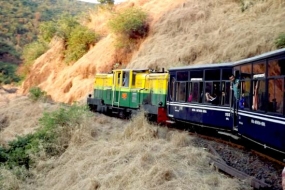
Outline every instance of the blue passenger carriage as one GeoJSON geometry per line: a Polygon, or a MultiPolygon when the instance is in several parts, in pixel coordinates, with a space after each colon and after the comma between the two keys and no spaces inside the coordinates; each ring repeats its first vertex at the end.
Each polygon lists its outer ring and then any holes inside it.
{"type": "Polygon", "coordinates": [[[167,99],[168,116],[177,122],[189,122],[194,124],[206,126],[219,129],[220,130],[231,131],[233,127],[233,117],[231,117],[231,109],[232,105],[231,92],[229,77],[232,73],[233,69],[233,63],[220,63],[216,64],[197,65],[173,68],[169,69],[169,91],[167,99]]]}
{"type": "Polygon", "coordinates": [[[169,69],[169,78],[167,102],[168,113],[168,117],[177,122],[184,122],[217,129],[220,133],[229,135],[235,138],[239,136],[249,140],[266,148],[285,155],[285,110],[284,106],[285,94],[285,49],[281,49],[232,63],[227,63],[198,65],[179,67],[169,69]],[[232,74],[234,79],[229,80],[232,74]]]}
{"type": "Polygon", "coordinates": [[[263,146],[285,154],[285,139],[284,94],[285,61],[285,49],[281,49],[251,58],[239,61],[235,63],[234,71],[236,74],[240,81],[240,96],[239,101],[244,102],[243,106],[239,106],[238,115],[238,133],[242,135],[242,136],[263,146]]]}

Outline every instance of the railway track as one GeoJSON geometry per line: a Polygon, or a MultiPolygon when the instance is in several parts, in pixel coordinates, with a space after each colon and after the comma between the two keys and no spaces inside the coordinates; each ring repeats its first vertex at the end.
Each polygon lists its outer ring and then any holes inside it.
{"type": "MultiPolygon", "coordinates": [[[[195,129],[191,127],[191,131],[185,125],[178,127],[172,124],[173,125],[166,125],[158,127],[168,127],[170,130],[187,131],[189,135],[197,137],[192,145],[195,146],[207,149],[212,155],[209,160],[209,164],[214,166],[215,168],[229,176],[239,179],[247,183],[255,189],[282,190],[282,178],[281,174],[284,167],[285,163],[254,150],[248,149],[242,145],[237,143],[237,141],[227,136],[220,135],[217,133],[219,136],[214,135],[213,137],[210,130],[206,134],[198,132],[192,130],[195,129]],[[221,137],[226,137],[226,141],[224,138],[221,137]]],[[[154,122],[150,122],[151,124],[155,124],[154,122]]],[[[207,130],[206,126],[203,130],[207,130]]]]}
{"type": "Polygon", "coordinates": [[[184,127],[171,126],[167,126],[172,130],[188,131],[189,135],[197,137],[193,145],[199,147],[207,149],[212,155],[209,164],[212,165],[221,172],[245,182],[255,189],[282,190],[282,178],[281,174],[284,167],[285,163],[278,160],[255,150],[246,148],[245,146],[240,144],[234,139],[230,138],[227,136],[219,135],[214,129],[203,128],[203,134],[200,129],[197,133],[192,126],[189,132],[189,127],[183,126],[184,127]]]}

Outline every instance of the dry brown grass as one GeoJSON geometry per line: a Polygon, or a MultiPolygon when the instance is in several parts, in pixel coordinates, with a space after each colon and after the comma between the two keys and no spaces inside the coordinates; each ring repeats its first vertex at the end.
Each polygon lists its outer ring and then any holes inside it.
{"type": "Polygon", "coordinates": [[[285,31],[285,25],[282,18],[285,16],[285,5],[284,1],[269,0],[265,1],[252,0],[244,1],[244,6],[240,2],[242,1],[232,0],[198,1],[196,0],[185,0],[185,2],[178,7],[174,8],[164,15],[154,24],[150,35],[142,45],[139,51],[133,58],[128,68],[152,67],[157,66],[167,68],[173,66],[233,61],[263,53],[275,49],[274,40],[280,33],[285,31]],[[246,8],[242,13],[242,7],[246,8]]]}
{"type": "Polygon", "coordinates": [[[5,97],[5,101],[0,107],[0,145],[6,145],[10,141],[14,139],[18,135],[24,135],[33,132],[38,126],[38,120],[42,115],[43,111],[49,111],[55,110],[58,106],[49,103],[39,102],[41,101],[35,102],[31,101],[28,97],[24,96],[14,95],[2,91],[2,97],[5,97]]]}
{"type": "MultiPolygon", "coordinates": [[[[59,157],[47,157],[43,151],[33,158],[37,159],[36,164],[30,170],[29,174],[30,178],[20,180],[16,178],[17,171],[9,171],[0,167],[0,177],[1,187],[11,189],[48,190],[46,189],[61,190],[67,189],[75,190],[84,189],[88,190],[99,189],[193,189],[202,189],[206,190],[219,189],[247,189],[242,182],[227,177],[219,173],[207,164],[209,160],[208,154],[203,148],[199,148],[192,146],[192,140],[196,137],[191,137],[182,132],[172,131],[164,127],[159,127],[149,124],[145,119],[142,112],[129,121],[112,118],[99,114],[94,114],[90,117],[82,117],[81,123],[76,123],[77,127],[67,131],[69,137],[68,146],[65,152],[59,157]]],[[[53,110],[58,106],[54,105],[52,106],[41,102],[33,103],[24,97],[19,97],[11,100],[4,109],[1,109],[1,115],[6,115],[8,124],[1,133],[1,141],[3,137],[5,142],[13,137],[18,133],[20,135],[33,131],[37,126],[38,118],[41,118],[43,110],[53,110]],[[19,112],[15,113],[19,108],[24,108],[19,112]]]]}
{"type": "Polygon", "coordinates": [[[17,178],[11,171],[4,168],[5,167],[0,167],[0,189],[7,190],[19,190],[20,188],[20,182],[17,178]]]}
{"type": "Polygon", "coordinates": [[[142,114],[137,115],[132,121],[126,121],[95,114],[94,117],[88,119],[83,122],[81,128],[74,132],[67,150],[57,159],[41,159],[34,170],[32,171],[36,178],[35,184],[21,184],[22,189],[48,189],[59,190],[68,189],[75,190],[84,189],[88,190],[99,189],[185,189],[202,189],[206,190],[219,189],[245,189],[240,182],[222,175],[213,169],[208,164],[208,153],[203,149],[191,146],[191,142],[194,137],[190,137],[184,133],[174,132],[164,128],[158,128],[146,122],[142,114]]]}

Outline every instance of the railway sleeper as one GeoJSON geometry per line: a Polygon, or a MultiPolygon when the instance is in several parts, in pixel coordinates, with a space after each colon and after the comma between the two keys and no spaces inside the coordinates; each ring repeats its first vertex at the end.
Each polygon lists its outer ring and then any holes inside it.
{"type": "Polygon", "coordinates": [[[237,178],[241,180],[244,180],[250,184],[251,186],[252,187],[256,189],[264,188],[268,189],[272,186],[262,181],[264,180],[259,180],[254,177],[250,176],[245,173],[238,170],[226,164],[226,163],[215,150],[211,145],[208,145],[208,148],[210,152],[214,155],[209,162],[209,164],[212,164],[221,171],[233,177],[237,178]]]}

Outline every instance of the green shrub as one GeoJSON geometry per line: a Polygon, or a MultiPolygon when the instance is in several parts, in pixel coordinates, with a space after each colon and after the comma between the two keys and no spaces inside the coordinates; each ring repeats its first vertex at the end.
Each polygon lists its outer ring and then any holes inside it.
{"type": "Polygon", "coordinates": [[[79,106],[75,104],[71,106],[63,106],[56,111],[50,113],[48,112],[44,113],[43,117],[39,120],[42,127],[36,134],[37,138],[42,140],[42,145],[47,155],[53,156],[62,154],[68,146],[72,134],[70,133],[79,126],[83,119],[89,112],[86,106],[79,106]]]}
{"type": "Polygon", "coordinates": [[[142,38],[146,36],[148,31],[147,18],[147,14],[140,9],[134,8],[130,8],[117,15],[112,19],[108,22],[108,26],[110,27],[111,31],[115,33],[116,34],[118,38],[118,43],[117,41],[118,46],[123,46],[124,42],[126,45],[130,44],[134,42],[132,39],[137,39],[142,38]],[[127,42],[125,42],[127,38],[128,39],[129,39],[127,42]]]}
{"type": "Polygon", "coordinates": [[[16,74],[17,66],[9,63],[1,62],[0,60],[0,84],[9,84],[14,82],[17,83],[22,79],[16,74]]]}
{"type": "Polygon", "coordinates": [[[285,33],[282,33],[276,38],[275,43],[276,47],[279,48],[285,48],[285,33]]]}
{"type": "Polygon", "coordinates": [[[56,29],[56,35],[60,37],[65,40],[67,40],[70,36],[70,35],[74,28],[81,24],[78,23],[80,22],[77,22],[76,18],[71,15],[67,14],[63,14],[60,18],[56,23],[57,28],[56,29]]]}
{"type": "Polygon", "coordinates": [[[47,156],[59,156],[65,151],[68,146],[73,130],[79,127],[83,120],[85,116],[88,116],[89,112],[86,106],[79,106],[75,104],[71,106],[63,106],[59,109],[53,112],[45,112],[39,122],[41,126],[35,133],[26,135],[9,142],[9,147],[5,149],[5,148],[0,147],[0,164],[8,166],[10,168],[20,167],[24,166],[25,168],[29,169],[35,161],[36,156],[39,152],[44,151],[47,156]],[[31,155],[36,155],[32,157],[31,155]]]}
{"type": "Polygon", "coordinates": [[[33,101],[37,101],[37,100],[41,99],[45,100],[46,98],[46,92],[41,90],[39,87],[33,87],[31,88],[30,88],[29,92],[29,96],[33,101]]]}
{"type": "Polygon", "coordinates": [[[77,61],[80,58],[89,50],[89,46],[92,45],[93,45],[98,41],[99,37],[95,32],[91,31],[86,27],[79,25],[78,25],[71,31],[70,36],[67,40],[67,49],[65,52],[65,61],[68,63],[73,61],[77,61]]]}
{"type": "Polygon", "coordinates": [[[18,138],[10,142],[9,143],[9,149],[5,151],[8,153],[6,154],[8,159],[6,165],[10,167],[8,168],[12,168],[16,166],[25,166],[25,168],[29,169],[30,166],[33,162],[31,158],[30,159],[30,154],[38,151],[38,145],[39,141],[33,137],[35,136],[31,134],[28,134],[28,135],[21,137],[16,137],[18,138]]]}
{"type": "Polygon", "coordinates": [[[53,37],[55,36],[56,32],[56,23],[52,21],[47,21],[49,22],[44,22],[40,24],[39,30],[39,34],[38,38],[47,42],[50,42],[53,37]]]}

